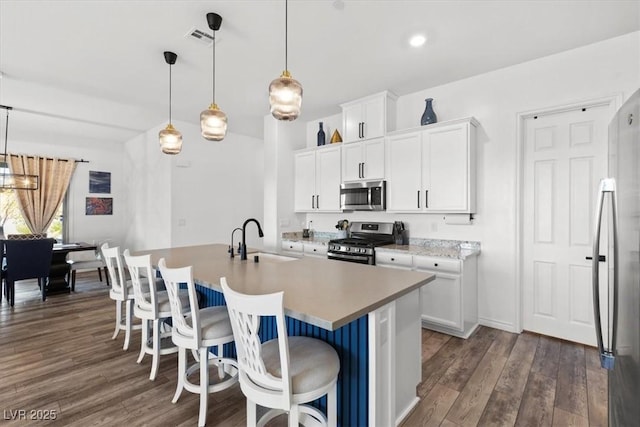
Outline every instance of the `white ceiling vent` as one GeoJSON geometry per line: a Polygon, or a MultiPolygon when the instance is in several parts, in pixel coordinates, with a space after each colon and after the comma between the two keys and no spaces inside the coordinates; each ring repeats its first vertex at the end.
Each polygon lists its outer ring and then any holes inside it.
{"type": "Polygon", "coordinates": [[[196,27],[192,27],[185,35],[185,37],[191,40],[197,41],[203,45],[207,46],[211,46],[213,39],[211,34],[198,29],[196,27]]]}

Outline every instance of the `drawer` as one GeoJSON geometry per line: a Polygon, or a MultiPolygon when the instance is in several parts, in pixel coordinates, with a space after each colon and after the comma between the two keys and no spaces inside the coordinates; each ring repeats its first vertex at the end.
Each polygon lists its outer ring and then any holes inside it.
{"type": "Polygon", "coordinates": [[[304,255],[318,256],[325,257],[327,256],[327,247],[326,245],[316,244],[305,244],[304,243],[303,248],[304,255]]]}
{"type": "Polygon", "coordinates": [[[283,251],[292,252],[298,252],[302,253],[303,251],[303,243],[301,242],[289,241],[282,241],[281,246],[281,247],[283,251]]]}
{"type": "Polygon", "coordinates": [[[375,255],[376,257],[376,265],[397,267],[398,268],[405,268],[412,269],[412,255],[392,252],[382,252],[376,251],[375,255]]]}
{"type": "Polygon", "coordinates": [[[461,272],[461,261],[456,259],[451,259],[435,257],[419,256],[414,256],[414,268],[421,270],[427,270],[437,272],[460,274],[461,272]]]}

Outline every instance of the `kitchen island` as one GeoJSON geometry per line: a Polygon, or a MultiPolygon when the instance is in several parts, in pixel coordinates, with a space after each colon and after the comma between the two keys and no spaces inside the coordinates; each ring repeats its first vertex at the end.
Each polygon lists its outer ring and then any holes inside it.
{"type": "MultiPolygon", "coordinates": [[[[253,253],[243,262],[239,257],[231,258],[227,252],[227,245],[215,244],[138,252],[151,254],[154,266],[160,258],[165,258],[168,267],[193,266],[194,280],[204,296],[204,305],[224,305],[219,279],[225,276],[232,288],[245,294],[262,294],[284,291],[284,307],[289,335],[305,335],[325,340],[335,347],[341,360],[341,369],[338,385],[338,424],[344,426],[392,426],[401,421],[417,403],[416,386],[421,382],[421,337],[419,288],[434,279],[433,274],[398,270],[315,258],[300,259],[263,255],[255,263],[253,253]]],[[[275,323],[264,318],[261,327],[261,337],[264,341],[275,337],[275,323]]],[[[316,405],[324,409],[326,404],[323,397],[316,405]]]]}

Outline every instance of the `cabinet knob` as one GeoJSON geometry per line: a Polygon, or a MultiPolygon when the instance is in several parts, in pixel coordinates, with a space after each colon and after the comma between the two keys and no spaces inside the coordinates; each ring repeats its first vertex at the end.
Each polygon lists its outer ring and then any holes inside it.
{"type": "Polygon", "coordinates": [[[292,249],[293,248],[290,244],[289,248],[292,249]]]}
{"type": "Polygon", "coordinates": [[[318,249],[313,249],[314,252],[318,251],[316,250],[318,249]]]}
{"type": "Polygon", "coordinates": [[[437,267],[438,267],[438,263],[434,263],[434,266],[437,267]]]}
{"type": "Polygon", "coordinates": [[[395,258],[391,258],[391,261],[395,261],[395,258]]]}

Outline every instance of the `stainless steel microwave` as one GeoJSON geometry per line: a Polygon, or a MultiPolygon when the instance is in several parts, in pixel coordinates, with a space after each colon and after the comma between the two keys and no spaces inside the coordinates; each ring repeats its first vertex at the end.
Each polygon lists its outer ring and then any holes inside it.
{"type": "Polygon", "coordinates": [[[341,184],[340,195],[341,209],[344,211],[382,211],[386,209],[386,181],[372,181],[345,183],[341,184]]]}

